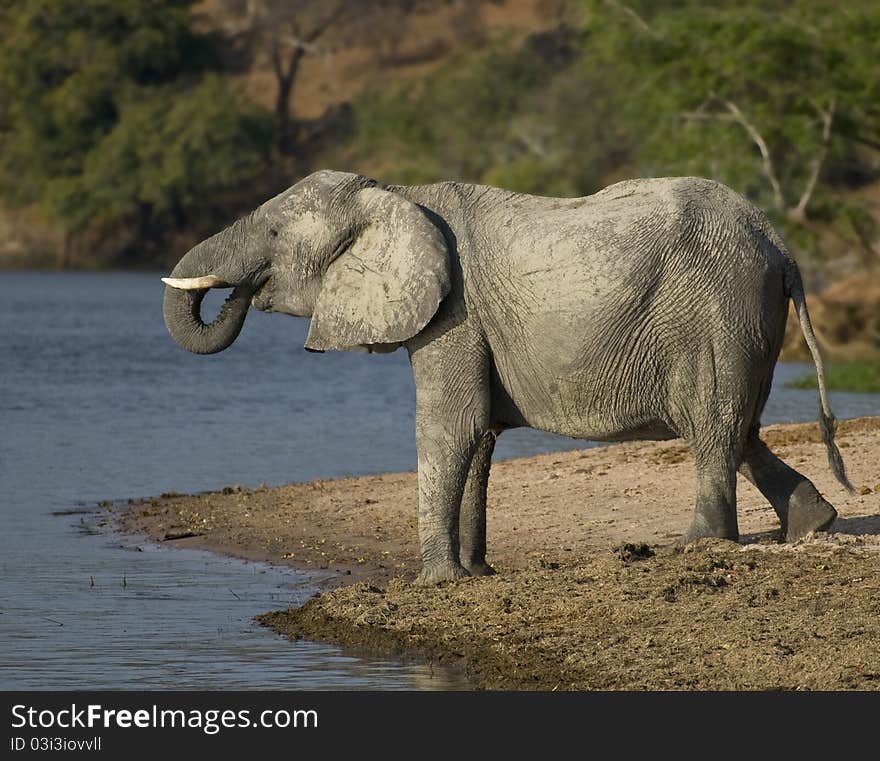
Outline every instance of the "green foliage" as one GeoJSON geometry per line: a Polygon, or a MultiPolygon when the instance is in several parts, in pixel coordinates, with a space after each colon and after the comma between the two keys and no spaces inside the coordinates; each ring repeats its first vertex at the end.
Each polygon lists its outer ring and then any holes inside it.
{"type": "MultiPolygon", "coordinates": [[[[826,369],[826,383],[828,388],[832,390],[868,393],[880,393],[880,361],[873,360],[855,360],[846,362],[835,363],[826,369]]],[[[786,384],[789,388],[814,389],[818,386],[815,374],[810,374],[786,384]]]]}
{"type": "Polygon", "coordinates": [[[258,171],[264,159],[260,146],[265,144],[265,118],[227,90],[222,81],[208,72],[213,57],[210,42],[191,33],[187,19],[192,0],[26,0],[0,8],[0,111],[0,194],[7,203],[41,203],[50,215],[72,232],[96,224],[119,224],[172,210],[178,221],[206,197],[236,186],[258,171]]]}
{"type": "Polygon", "coordinates": [[[550,53],[567,47],[567,55],[547,55],[547,42],[513,50],[497,45],[489,52],[455,60],[423,80],[388,91],[365,94],[355,105],[359,134],[349,149],[356,163],[364,163],[404,182],[426,182],[450,177],[506,186],[516,190],[557,195],[582,195],[624,176],[699,175],[713,177],[739,190],[771,213],[800,251],[816,244],[816,222],[832,226],[840,236],[861,247],[876,232],[864,210],[837,191],[880,176],[880,81],[875,73],[880,54],[880,5],[870,0],[855,0],[842,5],[825,0],[749,0],[609,2],[571,0],[583,13],[576,29],[561,33],[550,53]],[[766,145],[768,159],[763,157],[758,143],[766,145]]]}
{"type": "Polygon", "coordinates": [[[564,96],[549,94],[544,88],[550,85],[559,90],[575,86],[565,75],[574,49],[574,36],[566,34],[557,39],[540,39],[517,50],[499,48],[451,62],[425,79],[386,91],[367,92],[356,101],[357,136],[351,148],[355,155],[386,166],[388,175],[401,182],[416,183],[455,178],[504,186],[520,191],[573,195],[595,186],[596,167],[591,161],[571,162],[571,151],[580,152],[584,132],[555,113],[546,114],[545,106],[562,112],[566,107],[564,96]],[[555,55],[548,56],[542,46],[551,46],[555,55]]]}
{"type": "MultiPolygon", "coordinates": [[[[569,0],[568,26],[534,35],[522,46],[504,38],[456,57],[427,77],[361,94],[354,104],[356,134],[348,143],[309,157],[309,163],[364,169],[392,182],[419,183],[454,178],[546,195],[584,195],[622,177],[694,174],[717,178],[748,196],[773,215],[802,259],[834,233],[869,265],[876,263],[877,220],[849,190],[880,177],[880,5],[874,0],[569,0]]],[[[189,16],[194,0],[0,0],[0,200],[4,205],[38,203],[69,231],[118,226],[187,225],[226,193],[248,187],[266,168],[272,118],[229,90],[218,73],[218,43],[191,31],[189,16]]]]}
{"type": "Polygon", "coordinates": [[[508,55],[493,51],[483,57],[474,57],[464,67],[457,61],[426,80],[384,92],[370,92],[359,100],[356,111],[358,131],[359,150],[368,155],[396,156],[395,176],[407,182],[423,182],[442,176],[478,177],[494,164],[507,147],[510,126],[508,122],[517,112],[517,99],[530,91],[540,80],[542,72],[539,65],[525,52],[508,55]]]}
{"type": "Polygon", "coordinates": [[[233,188],[260,168],[265,160],[264,146],[269,145],[271,125],[265,114],[247,105],[232,95],[218,77],[209,75],[196,86],[182,92],[166,87],[153,88],[140,94],[140,98],[123,104],[116,125],[85,158],[81,173],[51,185],[49,198],[54,207],[77,227],[88,223],[132,218],[145,207],[155,214],[171,212],[178,217],[204,206],[208,197],[224,189],[233,188]]]}
{"type": "Polygon", "coordinates": [[[653,12],[645,18],[651,31],[640,30],[626,17],[597,11],[593,25],[596,56],[613,66],[628,96],[627,116],[640,131],[639,163],[662,172],[690,172],[714,176],[735,186],[770,207],[778,205],[755,136],[748,131],[749,124],[767,145],[774,173],[782,189],[780,213],[798,202],[821,148],[823,132],[822,112],[833,111],[831,129],[832,159],[861,136],[880,137],[880,115],[867,113],[879,94],[875,71],[880,33],[880,7],[871,2],[852,2],[844,12],[822,2],[717,3],[645,3],[653,12]]]}

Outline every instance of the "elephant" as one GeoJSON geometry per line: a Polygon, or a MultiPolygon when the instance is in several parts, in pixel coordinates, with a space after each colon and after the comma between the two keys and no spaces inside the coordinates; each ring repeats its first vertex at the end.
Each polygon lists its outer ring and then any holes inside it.
{"type": "Polygon", "coordinates": [[[170,335],[188,351],[207,354],[226,349],[237,337],[249,307],[310,318],[306,350],[408,351],[416,389],[416,442],[418,458],[418,528],[422,565],[417,583],[426,584],[494,573],[486,558],[486,493],[495,438],[506,429],[527,426],[575,438],[605,442],[683,438],[694,455],[698,487],[693,519],[684,543],[711,536],[737,541],[736,473],[751,481],[774,508],[788,542],[830,527],[837,514],[809,480],[773,454],[758,434],[783,336],[790,298],[818,372],[821,432],[832,471],[840,484],[852,489],[834,439],[836,422],[828,403],[822,361],[811,325],[798,266],[764,213],[720,182],[690,176],[621,181],[584,198],[550,198],[453,181],[417,186],[385,185],[357,174],[324,170],[312,173],[185,254],[165,281],[163,313],[170,335]],[[209,288],[233,288],[215,321],[203,322],[199,307],[209,288]]]}

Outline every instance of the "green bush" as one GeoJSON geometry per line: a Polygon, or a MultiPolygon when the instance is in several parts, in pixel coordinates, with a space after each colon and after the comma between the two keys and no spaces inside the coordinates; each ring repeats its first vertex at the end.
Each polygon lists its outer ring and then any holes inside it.
{"type": "Polygon", "coordinates": [[[546,134],[546,127],[556,128],[555,115],[542,113],[538,105],[543,89],[568,67],[568,60],[548,61],[534,44],[511,50],[501,46],[483,54],[472,53],[455,60],[424,79],[385,91],[374,90],[359,96],[354,105],[358,133],[349,149],[357,163],[379,164],[388,169],[385,179],[412,184],[451,179],[502,184],[514,190],[533,192],[577,192],[580,188],[572,173],[558,175],[566,157],[558,148],[544,149],[552,135],[546,134]]]}
{"type": "Polygon", "coordinates": [[[118,119],[112,130],[85,156],[81,172],[64,182],[51,185],[50,201],[76,228],[91,222],[113,222],[130,219],[145,208],[155,215],[171,213],[181,219],[198,211],[224,191],[237,188],[244,180],[255,177],[264,166],[271,135],[271,118],[232,94],[218,77],[209,75],[193,88],[182,91],[162,87],[139,91],[138,99],[122,105],[118,119]]]}
{"type": "Polygon", "coordinates": [[[270,117],[232,93],[212,70],[215,58],[211,40],[194,35],[189,26],[190,0],[24,0],[18,3],[0,2],[0,168],[0,196],[7,205],[37,203],[69,232],[120,225],[151,230],[158,219],[173,227],[183,224],[207,202],[250,181],[265,165],[270,117]]]}
{"type": "Polygon", "coordinates": [[[345,150],[350,164],[380,168],[384,179],[409,183],[454,179],[501,185],[514,190],[551,195],[584,195],[624,176],[704,175],[731,185],[766,210],[803,257],[820,253],[816,222],[862,252],[878,228],[868,212],[841,191],[880,176],[880,110],[880,85],[875,66],[880,57],[880,6],[869,0],[854,0],[844,8],[827,0],[716,1],[660,0],[617,4],[588,0],[571,0],[569,6],[584,9],[576,28],[559,31],[550,51],[567,50],[564,55],[548,54],[547,35],[539,35],[517,50],[502,41],[485,52],[464,54],[423,79],[388,90],[365,93],[354,104],[358,134],[345,150]],[[830,132],[824,149],[823,114],[831,112],[830,132]],[[816,165],[819,171],[811,192],[807,193],[816,165]],[[798,207],[806,192],[808,199],[803,215],[798,207]],[[763,158],[758,142],[765,145],[769,158],[763,158]]]}

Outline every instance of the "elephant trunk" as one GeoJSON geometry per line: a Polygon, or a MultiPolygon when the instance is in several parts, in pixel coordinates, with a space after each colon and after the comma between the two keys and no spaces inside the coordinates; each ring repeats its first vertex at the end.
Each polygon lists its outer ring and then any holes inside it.
{"type": "Polygon", "coordinates": [[[168,278],[162,278],[166,285],[163,304],[163,311],[166,327],[176,342],[188,351],[199,354],[210,354],[222,351],[230,346],[240,333],[253,295],[266,279],[259,276],[265,267],[259,265],[249,268],[243,266],[233,244],[241,240],[242,235],[231,232],[239,223],[232,228],[197,245],[182,258],[168,278]],[[234,288],[216,319],[206,324],[201,317],[201,304],[210,287],[230,287],[234,288]]]}

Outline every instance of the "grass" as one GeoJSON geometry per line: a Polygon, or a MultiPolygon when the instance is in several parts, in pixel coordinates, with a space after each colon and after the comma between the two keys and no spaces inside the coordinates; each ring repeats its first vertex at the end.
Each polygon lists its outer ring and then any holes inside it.
{"type": "MultiPolygon", "coordinates": [[[[826,382],[829,390],[871,393],[880,393],[880,360],[853,360],[835,363],[826,367],[826,382]]],[[[803,377],[789,382],[785,386],[792,388],[814,389],[817,384],[815,374],[811,373],[803,377]]]]}

